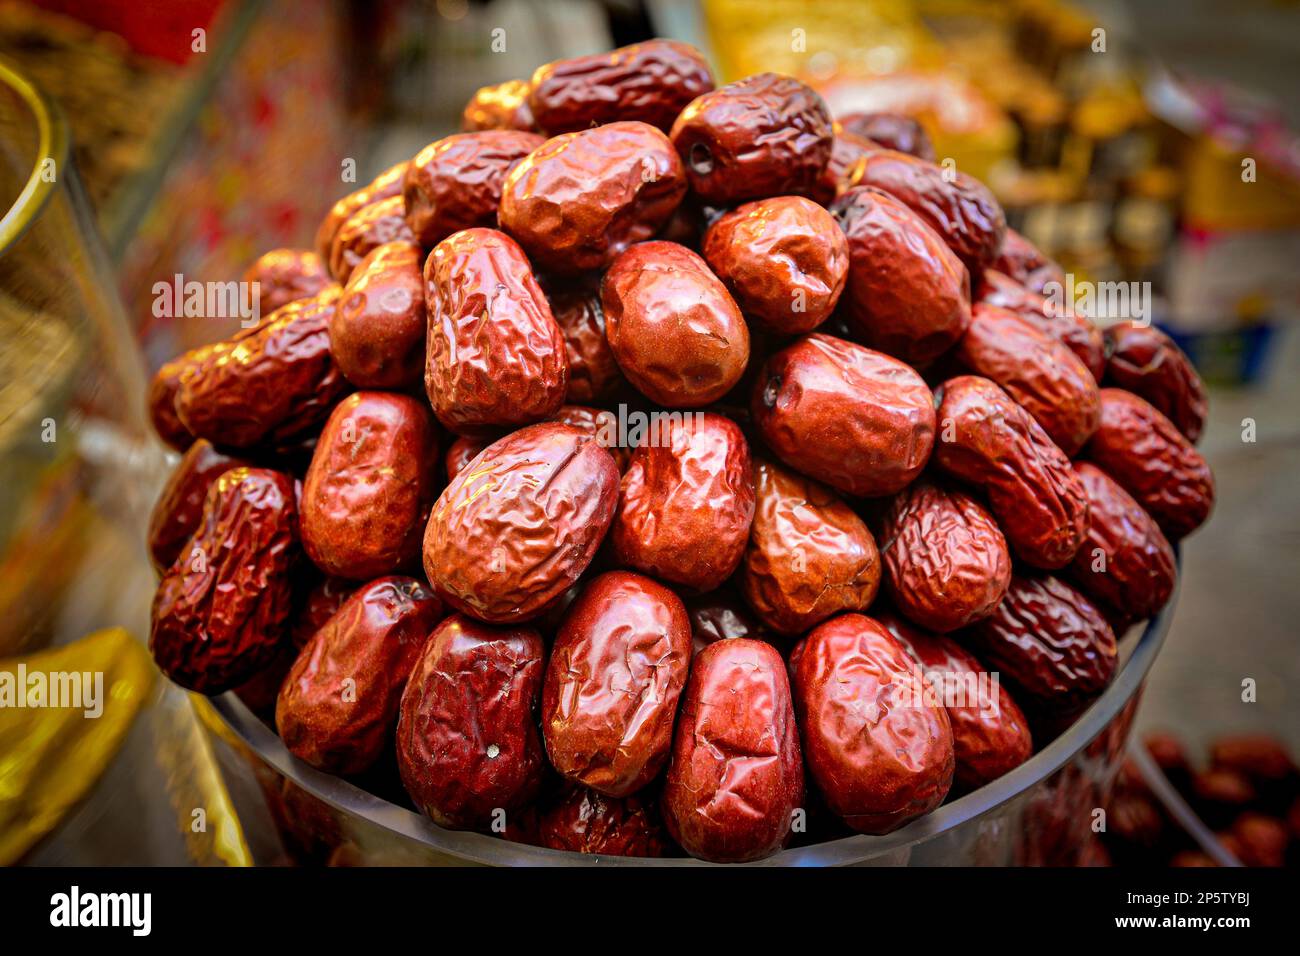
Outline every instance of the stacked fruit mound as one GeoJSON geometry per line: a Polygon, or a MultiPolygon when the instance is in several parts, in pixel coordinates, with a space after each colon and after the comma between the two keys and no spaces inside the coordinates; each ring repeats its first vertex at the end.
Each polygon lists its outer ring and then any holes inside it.
{"type": "Polygon", "coordinates": [[[901,116],[831,116],[815,91],[790,77],[764,73],[717,89],[699,52],[679,43],[658,41],[540,67],[530,80],[481,90],[465,110],[466,132],[441,139],[333,206],[313,252],[276,250],[252,266],[267,317],[232,339],[192,350],[161,369],[150,397],[160,435],[185,453],[158,506],[149,539],[161,574],[150,643],[159,666],[178,684],[210,695],[232,689],[273,718],[288,748],[316,768],[355,776],[393,753],[410,799],[439,824],[600,854],[685,852],[713,861],[754,861],[810,834],[885,833],[1018,765],[1081,712],[1113,679],[1118,630],[1159,610],[1175,587],[1174,540],[1203,523],[1213,502],[1213,477],[1192,444],[1205,418],[1204,391],[1186,359],[1161,332],[1129,323],[1103,333],[1040,293],[1061,271],[1013,231],[983,184],[936,165],[923,131],[901,116]]]}

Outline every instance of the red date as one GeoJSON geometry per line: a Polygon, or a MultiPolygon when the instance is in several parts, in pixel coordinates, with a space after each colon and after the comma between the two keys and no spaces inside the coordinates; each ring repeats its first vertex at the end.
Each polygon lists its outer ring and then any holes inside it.
{"type": "Polygon", "coordinates": [[[724,206],[781,195],[812,195],[831,154],[833,135],[831,117],[819,94],[793,77],[764,72],[700,95],[685,107],[672,126],[671,139],[684,165],[692,193],[709,205],[724,206]]]}
{"type": "Polygon", "coordinates": [[[173,472],[153,508],[147,534],[150,552],[155,569],[161,573],[176,560],[199,525],[208,490],[220,475],[232,468],[251,464],[218,451],[206,440],[200,439],[190,446],[173,472]]]}
{"type": "Polygon", "coordinates": [[[757,641],[740,638],[711,644],[694,657],[678,723],[663,796],[664,815],[670,834],[691,855],[714,862],[742,862],[760,859],[779,850],[790,837],[794,811],[802,806],[804,787],[799,738],[785,665],[773,646],[757,641]]]}
{"type": "Polygon", "coordinates": [[[851,495],[876,496],[897,493],[919,475],[934,447],[935,413],[932,394],[922,378],[908,366],[885,355],[830,336],[814,333],[770,357],[755,383],[752,404],[753,420],[768,446],[788,465],[851,495]]]}
{"type": "Polygon", "coordinates": [[[570,425],[543,423],[522,429],[490,445],[476,460],[474,468],[460,471],[443,492],[430,516],[424,539],[424,566],[434,591],[455,609],[492,623],[518,622],[539,616],[579,578],[589,565],[612,520],[618,497],[618,470],[613,458],[587,433],[570,425]]]}
{"type": "Polygon", "coordinates": [[[1203,430],[1208,409],[1205,389],[1200,377],[1186,355],[1168,335],[1153,327],[1132,321],[1125,321],[1109,327],[1105,331],[1106,362],[1105,383],[1134,392],[1167,417],[1189,441],[1196,443],[1203,430]]]}
{"type": "Polygon", "coordinates": [[[425,331],[426,319],[421,248],[415,244],[398,242],[377,246],[353,271],[329,323],[329,349],[336,364],[349,382],[360,388],[411,390],[421,383],[425,352],[425,331]]]}
{"type": "Polygon", "coordinates": [[[397,760],[401,778],[414,803],[440,825],[458,829],[484,829],[530,802],[541,785],[545,760],[535,717],[542,683],[544,648],[539,634],[528,627],[494,628],[454,613],[430,634],[401,697],[397,735],[397,760]]]}
{"type": "Polygon", "coordinates": [[[543,690],[542,728],[550,763],[564,776],[607,796],[622,797],[634,793],[655,777],[667,762],[677,704],[691,661],[691,630],[685,607],[674,593],[645,577],[615,570],[594,579],[571,605],[552,647],[543,690]]]}

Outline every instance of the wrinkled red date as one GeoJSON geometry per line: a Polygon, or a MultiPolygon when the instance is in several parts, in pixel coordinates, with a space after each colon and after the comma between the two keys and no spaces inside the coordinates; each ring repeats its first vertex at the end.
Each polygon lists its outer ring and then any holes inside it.
{"type": "Polygon", "coordinates": [[[454,613],[431,633],[402,693],[397,733],[397,762],[403,784],[417,806],[440,825],[458,829],[483,829],[492,823],[495,814],[517,811],[533,798],[541,784],[545,761],[535,716],[542,683],[544,648],[538,632],[525,627],[504,628],[492,627],[454,613]]]}
{"type": "Polygon", "coordinates": [[[886,833],[937,807],[948,793],[955,773],[953,736],[946,710],[933,701],[934,694],[922,671],[899,642],[879,622],[859,614],[845,614],[817,626],[791,654],[791,680],[808,769],[831,810],[851,828],[862,833],[886,833]]]}
{"type": "Polygon", "coordinates": [[[974,307],[970,326],[958,344],[955,353],[956,360],[973,373],[996,382],[1019,404],[1029,412],[1058,447],[1069,457],[1077,454],[1097,427],[1100,416],[1100,401],[1096,381],[1082,361],[1062,343],[1012,311],[982,303],[974,307]]]}
{"type": "Polygon", "coordinates": [[[564,336],[569,369],[568,388],[565,401],[572,404],[601,403],[616,396],[625,382],[607,339],[605,317],[601,303],[599,285],[579,281],[570,283],[550,283],[546,291],[552,313],[564,336]]]}
{"type": "Polygon", "coordinates": [[[1012,550],[1025,562],[1043,568],[1060,568],[1069,562],[1082,544],[1088,528],[1087,496],[1069,461],[1028,412],[1015,403],[995,382],[975,376],[961,376],[946,381],[940,390],[938,416],[940,439],[935,448],[935,461],[944,472],[983,491],[1012,550]]]}
{"type": "Polygon", "coordinates": [[[745,316],[762,322],[770,331],[792,335],[810,332],[829,317],[843,292],[849,268],[848,243],[833,217],[817,204],[801,197],[785,196],[745,204],[720,217],[707,231],[703,246],[704,259],[727,287],[745,316]]]}
{"type": "Polygon", "coordinates": [[[448,136],[427,146],[413,158],[407,168],[402,191],[406,221],[416,241],[425,247],[432,247],[455,232],[476,227],[495,227],[505,177],[524,157],[546,141],[535,133],[506,130],[490,130],[448,136]]]}
{"type": "Polygon", "coordinates": [[[500,226],[517,240],[537,267],[563,276],[604,269],[628,246],[653,237],[669,220],[687,192],[681,162],[664,134],[645,122],[618,122],[552,138],[514,167],[505,180],[499,212],[500,226]]]}
{"type": "Polygon", "coordinates": [[[866,186],[851,188],[832,204],[831,210],[847,236],[850,262],[846,296],[847,316],[855,338],[867,345],[914,365],[924,365],[937,358],[957,342],[970,324],[970,280],[965,266],[921,216],[894,197],[866,186]]]}
{"type": "Polygon", "coordinates": [[[377,246],[353,271],[329,323],[329,349],[336,364],[349,382],[360,388],[411,390],[421,384],[424,361],[426,314],[422,271],[423,251],[417,244],[398,242],[377,246]]]}
{"type": "Polygon", "coordinates": [[[987,268],[982,274],[976,301],[1010,310],[1063,343],[1081,360],[1096,380],[1101,381],[1105,363],[1102,332],[1085,316],[1072,309],[1065,309],[1041,295],[1022,286],[1002,273],[987,268]]]}
{"type": "Polygon", "coordinates": [[[527,81],[515,79],[482,87],[476,91],[462,111],[461,129],[466,132],[486,130],[510,130],[531,131],[535,129],[535,123],[528,101],[530,85],[527,81]]]}
{"type": "Polygon", "coordinates": [[[895,150],[882,149],[863,156],[855,169],[856,185],[877,188],[897,198],[918,214],[943,240],[973,272],[992,263],[1002,246],[1006,230],[1006,219],[1000,204],[985,185],[967,174],[958,172],[954,176],[935,164],[895,150]]]}
{"type": "Polygon", "coordinates": [[[216,694],[239,685],[273,661],[285,634],[291,609],[291,572],[297,553],[297,512],[293,479],[277,471],[242,467],[225,471],[210,487],[199,526],[188,545],[165,572],[153,601],[150,649],[160,669],[178,685],[206,694],[216,694]]]}
{"type": "Polygon", "coordinates": [[[975,789],[1000,777],[1026,761],[1033,752],[1031,731],[1023,713],[1006,688],[990,681],[991,690],[983,690],[990,674],[977,659],[953,639],[924,632],[887,612],[876,617],[917,661],[944,702],[952,729],[956,764],[955,785],[966,791],[975,789]]]}
{"type": "Polygon", "coordinates": [[[203,351],[197,364],[182,376],[176,398],[176,412],[190,432],[217,445],[244,448],[267,444],[287,444],[310,435],[328,416],[333,406],[350,388],[330,356],[328,327],[340,294],[336,286],[316,296],[287,304],[259,326],[241,331],[235,337],[203,351]]]}
{"type": "Polygon", "coordinates": [[[1106,364],[1105,373],[1106,384],[1120,387],[1137,394],[1166,416],[1190,442],[1196,443],[1202,433],[1208,409],[1205,389],[1200,377],[1186,355],[1168,335],[1158,329],[1131,320],[1107,327],[1105,334],[1106,364]]]}
{"type": "Polygon", "coordinates": [[[259,284],[259,316],[268,316],[277,309],[291,302],[315,295],[334,283],[324,261],[315,252],[293,249],[276,249],[262,255],[245,271],[243,282],[259,284]]]}
{"type": "Polygon", "coordinates": [[[771,645],[739,637],[712,644],[695,656],[683,700],[662,800],[666,825],[674,839],[693,856],[716,862],[742,862],[764,858],[780,849],[790,837],[794,811],[802,806],[804,790],[799,738],[784,661],[771,645]]]}
{"type": "Polygon", "coordinates": [[[416,579],[396,576],[380,578],[359,588],[311,638],[296,659],[280,689],[276,707],[276,728],[285,744],[294,755],[320,769],[345,775],[363,772],[381,756],[394,731],[402,692],[427,638],[442,613],[441,603],[416,579]]]}
{"type": "Polygon", "coordinates": [[[423,528],[436,493],[437,436],[427,405],[413,397],[394,393],[369,391],[354,393],[338,405],[322,431],[304,481],[300,511],[302,543],[309,558],[325,573],[357,580],[366,580],[419,564],[423,528]]]}
{"type": "Polygon", "coordinates": [[[602,280],[601,295],[609,346],[624,376],[640,391],[659,404],[677,408],[697,408],[718,400],[735,386],[745,371],[749,353],[749,329],[729,292],[698,255],[675,243],[648,241],[629,248],[614,261],[602,280]]]}
{"type": "Polygon", "coordinates": [[[1016,575],[1003,601],[993,615],[964,632],[961,639],[988,667],[995,669],[1019,691],[1017,698],[1026,708],[1056,715],[1076,714],[1110,684],[1117,666],[1117,645],[1113,631],[1098,609],[1074,588],[1052,575],[1016,575]]]}
{"type": "Polygon", "coordinates": [[[1143,398],[1121,389],[1105,388],[1101,390],[1101,417],[1099,426],[1083,453],[1129,493],[1156,521],[1171,540],[1178,540],[1198,528],[1208,517],[1213,507],[1215,492],[1214,478],[1209,466],[1188,439],[1162,414],[1143,398]]]}
{"type": "Polygon", "coordinates": [[[701,95],[686,106],[671,127],[671,140],[683,162],[692,193],[708,204],[722,206],[780,195],[812,195],[831,154],[833,135],[831,116],[820,96],[811,88],[790,76],[762,72],[701,95]]]}
{"type": "Polygon", "coordinates": [[[765,625],[782,634],[800,634],[833,615],[844,611],[864,611],[876,597],[882,570],[876,542],[864,522],[833,492],[814,481],[768,461],[755,463],[756,511],[742,567],[742,586],[747,602],[765,625]]]}
{"type": "Polygon", "coordinates": [[[565,777],[610,797],[623,797],[638,791],[661,771],[668,757],[679,696],[686,680],[691,658],[691,630],[685,607],[672,591],[641,575],[614,570],[592,580],[570,607],[551,650],[544,683],[541,716],[543,735],[550,763],[565,777]]]}
{"type": "Polygon", "coordinates": [[[542,813],[538,822],[537,838],[540,845],[552,849],[609,856],[661,857],[669,854],[671,844],[655,805],[635,794],[618,800],[584,787],[575,786],[568,789],[542,813]]]}
{"type": "Polygon", "coordinates": [[[426,390],[438,419],[450,430],[469,435],[538,421],[554,413],[563,403],[567,389],[568,369],[564,339],[522,250],[508,235],[492,229],[470,229],[453,235],[437,245],[425,264],[426,300],[428,308],[427,354],[425,374],[426,390]]]}
{"type": "Polygon", "coordinates": [[[713,413],[689,413],[663,423],[660,432],[635,449],[624,477],[611,536],[613,554],[621,565],[703,592],[717,587],[738,568],[748,539],[755,508],[754,486],[748,445],[737,424],[713,413]]]}
{"type": "Polygon", "coordinates": [[[152,510],[147,535],[150,552],[155,569],[161,572],[170,566],[181,553],[200,523],[208,489],[226,470],[251,463],[219,452],[206,440],[200,439],[190,446],[168,480],[152,510]]]}
{"type": "Polygon", "coordinates": [[[340,283],[346,283],[353,269],[375,248],[388,242],[415,242],[416,239],[406,221],[405,202],[401,195],[394,195],[363,206],[345,220],[335,233],[330,249],[330,271],[340,283]]]}
{"type": "Polygon", "coordinates": [[[407,163],[403,161],[387,169],[367,185],[343,197],[336,202],[318,228],[315,240],[315,250],[323,262],[329,263],[335,236],[343,223],[364,206],[401,194],[407,163]]]}
{"type": "Polygon", "coordinates": [[[907,154],[928,162],[935,162],[934,148],[926,131],[914,118],[895,113],[883,112],[854,112],[839,117],[838,124],[848,133],[869,141],[885,148],[907,154]]]}
{"type": "Polygon", "coordinates": [[[1176,564],[1173,549],[1155,522],[1135,500],[1107,475],[1092,464],[1081,462],[1074,466],[1089,499],[1090,526],[1087,537],[1070,566],[1070,577],[1089,597],[1117,613],[1137,619],[1147,618],[1164,606],[1172,594],[1176,578],[1176,564]]]}
{"type": "Polygon", "coordinates": [[[494,443],[482,453],[473,469],[462,470],[445,489],[432,510],[424,538],[424,566],[434,591],[454,608],[491,623],[519,622],[539,615],[580,577],[592,560],[612,520],[618,497],[618,470],[613,458],[592,436],[571,425],[544,423],[524,428],[494,443]]]}
{"type": "Polygon", "coordinates": [[[932,394],[922,378],[911,368],[888,356],[827,335],[812,334],[770,357],[755,383],[752,402],[753,419],[768,446],[788,465],[853,496],[876,496],[897,493],[919,475],[934,447],[935,413],[932,394]]]}
{"type": "Polygon", "coordinates": [[[1011,561],[1004,536],[991,515],[969,495],[926,481],[918,481],[894,498],[882,523],[880,544],[888,591],[899,611],[923,628],[939,632],[953,631],[991,614],[1005,593],[1011,578],[1011,561]]]}
{"type": "Polygon", "coordinates": [[[1049,258],[1014,229],[1007,228],[1000,251],[990,265],[994,269],[1004,274],[1030,291],[1042,295],[1048,283],[1055,282],[1064,287],[1066,280],[1065,274],[1061,266],[1049,258]]]}
{"type": "Polygon", "coordinates": [[[696,97],[713,89],[713,75],[700,52],[686,43],[657,39],[603,53],[557,61],[540,66],[533,74],[528,104],[538,125],[552,136],[619,121],[641,121],[667,132],[682,109],[696,97]]]}

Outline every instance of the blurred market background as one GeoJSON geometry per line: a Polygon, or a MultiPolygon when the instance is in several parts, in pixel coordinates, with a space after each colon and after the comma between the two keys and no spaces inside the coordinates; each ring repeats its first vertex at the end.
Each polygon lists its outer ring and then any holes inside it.
{"type": "MultiPolygon", "coordinates": [[[[1155,320],[1190,354],[1211,386],[1210,425],[1201,444],[1219,480],[1217,513],[1184,550],[1181,590],[1171,636],[1149,682],[1138,718],[1139,731],[1171,730],[1199,762],[1214,738],[1237,733],[1271,733],[1300,754],[1300,561],[1300,399],[1297,320],[1300,290],[1300,3],[1280,0],[1099,2],[940,0],[638,0],[290,2],[283,0],[0,1],[0,55],[36,81],[59,104],[71,128],[74,154],[122,308],[110,303],[141,348],[121,358],[122,375],[148,374],[168,357],[231,331],[210,319],[154,317],[152,286],[173,275],[231,280],[267,248],[310,245],[316,224],[345,187],[339,169],[353,159],[358,183],[458,128],[461,107],[478,86],[527,75],[534,65],[663,35],[693,42],[709,55],[720,83],[768,69],[798,75],[819,88],[835,113],[879,108],[918,116],[944,158],[988,182],[1007,208],[1009,221],[1080,280],[1150,281],[1156,294],[1155,320]],[[1242,703],[1242,681],[1255,681],[1256,701],[1242,703]],[[504,30],[505,55],[491,49],[496,29],[504,30]]],[[[127,662],[114,685],[150,718],[89,732],[37,727],[31,714],[0,712],[0,862],[242,862],[258,847],[249,821],[221,820],[196,835],[181,810],[196,786],[215,807],[234,800],[211,770],[202,733],[171,704],[158,705],[142,664],[127,662]],[[76,753],[80,772],[56,773],[50,763],[76,753]]],[[[69,557],[113,563],[102,537],[132,548],[110,513],[130,492],[101,489],[102,502],[80,500],[56,479],[40,489],[47,507],[35,518],[17,515],[15,481],[4,482],[0,528],[0,658],[66,643],[92,614],[85,578],[71,580],[69,557]]],[[[92,600],[147,609],[149,587],[123,573],[92,600]]],[[[30,386],[8,345],[0,362],[0,416],[30,386]]],[[[106,631],[93,637],[106,660],[124,635],[106,631]]],[[[111,288],[81,294],[113,301],[111,288]]]]}

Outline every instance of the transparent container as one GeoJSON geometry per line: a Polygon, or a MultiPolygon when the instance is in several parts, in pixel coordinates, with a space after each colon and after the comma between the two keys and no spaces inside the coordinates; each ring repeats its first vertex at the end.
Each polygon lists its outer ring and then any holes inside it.
{"type": "Polygon", "coordinates": [[[49,690],[0,709],[0,863],[104,865],[247,861],[249,856],[188,696],[160,679],[144,645],[156,581],[143,540],[150,510],[172,463],[147,423],[143,364],[88,202],[70,158],[68,129],[57,107],[8,62],[0,58],[0,414],[0,669],[21,689],[39,672],[49,690]],[[200,833],[188,828],[194,807],[202,807],[211,823],[200,833]]]}
{"type": "MultiPolygon", "coordinates": [[[[1122,763],[1144,681],[1164,641],[1174,607],[1173,598],[1159,615],[1121,641],[1122,662],[1114,682],[1069,729],[1013,772],[885,836],[860,835],[785,850],[752,866],[896,865],[1082,865],[1089,862],[1095,808],[1104,807],[1122,763]]],[[[228,779],[245,781],[233,789],[243,817],[270,817],[284,844],[277,861],[346,865],[647,866],[713,866],[693,859],[643,859],[584,855],[529,846],[483,834],[446,830],[414,811],[305,764],[290,754],[276,735],[231,692],[198,705],[228,779]]]]}

